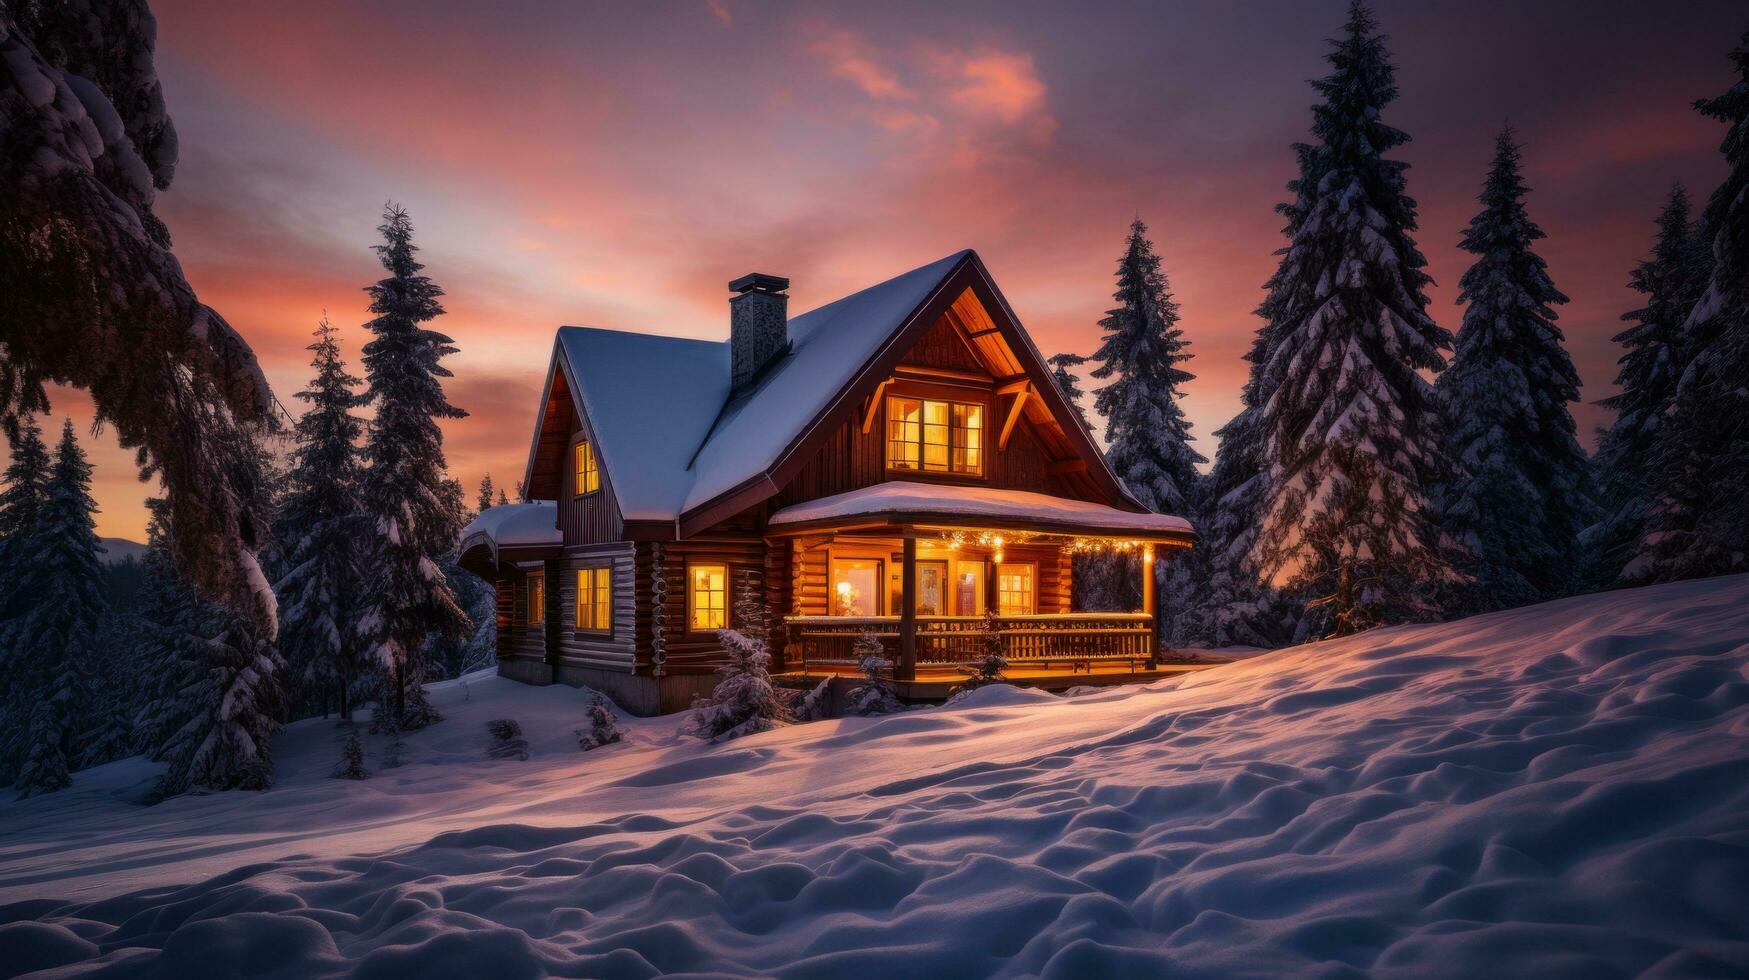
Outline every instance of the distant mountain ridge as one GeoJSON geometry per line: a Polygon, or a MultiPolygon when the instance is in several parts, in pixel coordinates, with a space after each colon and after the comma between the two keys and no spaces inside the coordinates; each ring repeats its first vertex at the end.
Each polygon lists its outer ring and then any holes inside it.
{"type": "Polygon", "coordinates": [[[139,559],[144,557],[148,545],[119,537],[100,537],[99,540],[104,552],[100,560],[106,564],[114,564],[129,558],[139,559]]]}

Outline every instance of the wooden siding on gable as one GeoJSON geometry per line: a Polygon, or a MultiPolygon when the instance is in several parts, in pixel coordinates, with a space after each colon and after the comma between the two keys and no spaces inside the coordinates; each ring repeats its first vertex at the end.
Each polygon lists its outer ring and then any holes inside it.
{"type": "Polygon", "coordinates": [[[612,478],[588,419],[579,412],[573,418],[563,460],[563,469],[561,473],[558,522],[566,545],[618,542],[622,538],[623,527],[619,506],[612,487],[612,478]],[[576,446],[584,438],[590,442],[600,477],[598,491],[585,495],[576,494],[575,463],[576,446]]]}

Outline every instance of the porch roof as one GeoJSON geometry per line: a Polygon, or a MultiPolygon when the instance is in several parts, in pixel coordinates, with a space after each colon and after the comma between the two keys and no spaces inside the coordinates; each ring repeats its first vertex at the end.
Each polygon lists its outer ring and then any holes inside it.
{"type": "Polygon", "coordinates": [[[873,486],[784,507],[772,515],[768,523],[770,534],[794,534],[814,530],[913,525],[1029,530],[1038,532],[1165,541],[1188,546],[1197,538],[1189,521],[1174,515],[1128,512],[1097,503],[1020,490],[890,480],[873,486]]]}
{"type": "Polygon", "coordinates": [[[557,525],[557,507],[555,501],[531,501],[488,508],[462,529],[458,539],[459,563],[469,570],[488,575],[499,562],[545,558],[557,555],[562,547],[562,534],[557,525]]]}

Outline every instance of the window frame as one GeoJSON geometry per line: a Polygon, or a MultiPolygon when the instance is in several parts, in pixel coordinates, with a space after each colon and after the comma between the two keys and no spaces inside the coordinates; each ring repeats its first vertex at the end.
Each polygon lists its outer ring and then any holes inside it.
{"type": "Polygon", "coordinates": [[[543,626],[545,622],[545,575],[544,570],[528,573],[526,577],[526,603],[524,621],[530,627],[543,626]]]}
{"type": "Polygon", "coordinates": [[[615,589],[613,564],[583,564],[574,569],[573,629],[576,633],[611,637],[614,631],[614,613],[615,589]],[[591,625],[583,624],[584,596],[584,577],[589,577],[590,593],[591,625]],[[601,601],[602,583],[596,582],[597,577],[605,579],[606,596],[604,607],[601,601]],[[601,624],[596,613],[605,612],[605,625],[601,624]]]}
{"type": "Polygon", "coordinates": [[[686,617],[684,632],[692,636],[712,636],[717,630],[735,628],[732,608],[733,582],[733,564],[725,560],[689,560],[685,562],[684,572],[685,576],[684,584],[686,604],[686,617]],[[723,572],[723,590],[722,625],[714,627],[696,627],[696,592],[694,588],[694,571],[699,568],[721,568],[723,572]]]}
{"type": "Polygon", "coordinates": [[[999,563],[992,562],[996,587],[997,607],[997,616],[1028,616],[1037,615],[1038,606],[1039,574],[1038,563],[1034,561],[1004,561],[999,563]],[[1003,605],[1002,570],[1007,567],[1024,567],[1028,569],[1027,587],[1028,604],[1029,608],[1024,611],[1014,612],[1004,610],[1003,605]]]}
{"type": "Polygon", "coordinates": [[[591,442],[587,437],[582,437],[575,442],[572,449],[573,463],[573,496],[578,498],[591,496],[601,491],[600,462],[591,442]]]}
{"type": "Polygon", "coordinates": [[[888,472],[928,478],[964,479],[985,479],[989,468],[991,414],[989,400],[962,389],[946,392],[905,388],[884,393],[882,408],[882,448],[884,469],[888,472]],[[933,444],[928,442],[928,429],[933,425],[944,425],[948,441],[941,447],[945,461],[942,468],[929,468],[928,453],[933,444]],[[955,416],[960,409],[977,411],[977,447],[972,447],[966,434],[975,431],[969,426],[955,426],[955,416]],[[917,419],[915,423],[902,422],[893,408],[898,400],[917,404],[917,419]],[[955,470],[955,454],[965,455],[973,451],[977,452],[978,466],[955,470]],[[932,403],[944,406],[944,423],[927,422],[928,405],[932,403]],[[894,438],[895,425],[915,426],[916,440],[894,438]],[[912,449],[903,458],[916,460],[916,465],[905,465],[894,451],[896,445],[912,449]]]}
{"type": "Polygon", "coordinates": [[[878,617],[886,615],[888,583],[888,563],[886,559],[876,555],[829,552],[827,564],[827,614],[833,616],[838,615],[831,611],[833,607],[836,576],[835,569],[839,562],[869,562],[875,565],[876,586],[872,594],[872,601],[875,611],[865,615],[869,617],[878,617]]]}

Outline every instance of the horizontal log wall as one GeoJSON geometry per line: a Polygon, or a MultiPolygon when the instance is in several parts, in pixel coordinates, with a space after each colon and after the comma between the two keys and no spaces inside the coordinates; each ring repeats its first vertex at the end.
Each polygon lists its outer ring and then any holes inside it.
{"type": "Polygon", "coordinates": [[[635,561],[632,543],[617,542],[609,544],[567,549],[560,578],[554,591],[558,600],[556,612],[558,625],[557,656],[559,664],[613,669],[630,672],[634,669],[637,611],[635,603],[635,561]],[[613,570],[612,629],[609,635],[577,630],[577,570],[584,568],[606,565],[613,570]]]}

